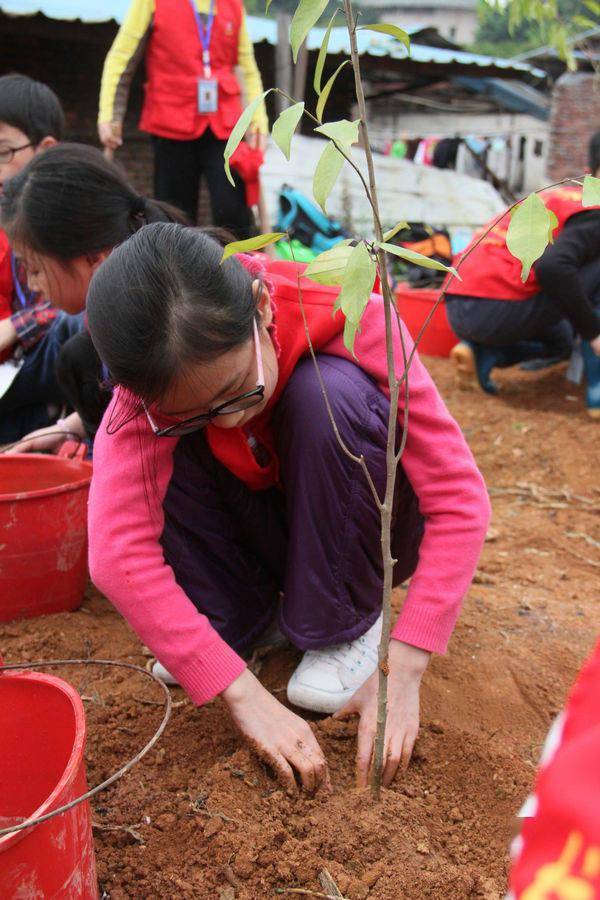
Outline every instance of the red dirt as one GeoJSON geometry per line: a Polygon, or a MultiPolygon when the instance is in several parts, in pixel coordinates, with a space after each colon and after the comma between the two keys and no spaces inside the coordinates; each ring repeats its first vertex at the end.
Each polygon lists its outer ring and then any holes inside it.
{"type": "MultiPolygon", "coordinates": [[[[345,897],[385,900],[499,899],[504,896],[508,845],[514,825],[514,815],[529,789],[542,740],[596,634],[598,548],[584,537],[600,540],[598,474],[598,425],[587,420],[579,391],[567,387],[560,370],[540,375],[504,375],[505,391],[500,399],[456,392],[447,360],[427,360],[431,370],[470,443],[492,491],[494,510],[493,528],[447,657],[434,659],[423,685],[422,729],[412,765],[377,805],[353,788],[354,726],[326,719],[313,724],[331,765],[334,795],[289,799],[240,741],[219,701],[197,710],[178,688],[173,693],[179,704],[158,749],[94,803],[95,839],[100,882],[106,898],[210,898],[252,900],[275,895],[278,887],[323,891],[317,875],[327,867],[345,897]],[[594,500],[595,511],[577,497],[549,502],[526,485],[555,490],[564,488],[594,500]],[[523,482],[522,496],[493,493],[494,488],[513,488],[523,482]]],[[[99,782],[142,746],[161,718],[160,692],[141,678],[120,671],[86,668],[61,671],[84,694],[88,721],[87,771],[91,785],[99,782]]],[[[7,662],[38,658],[91,656],[146,663],[140,643],[106,601],[91,589],[79,612],[0,626],[1,647],[7,662]]],[[[266,658],[259,676],[283,700],[285,683],[299,656],[293,650],[278,650],[266,658]]]]}

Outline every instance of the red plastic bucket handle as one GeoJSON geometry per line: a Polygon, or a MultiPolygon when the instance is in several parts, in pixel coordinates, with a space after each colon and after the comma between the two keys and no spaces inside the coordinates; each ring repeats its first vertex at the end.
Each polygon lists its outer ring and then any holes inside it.
{"type": "Polygon", "coordinates": [[[2,665],[0,673],[12,670],[34,669],[67,665],[104,665],[132,669],[151,679],[159,685],[165,694],[165,711],[162,721],[152,737],[139,752],[116,772],[103,782],[67,804],[39,817],[8,828],[0,829],[0,837],[32,827],[67,811],[80,803],[90,799],[122,777],[149,752],[163,734],[171,715],[172,709],[171,695],[167,686],[151,672],[131,663],[125,663],[109,660],[79,659],[65,660],[41,660],[30,662],[2,665]]]}
{"type": "Polygon", "coordinates": [[[84,460],[87,454],[87,445],[81,441],[66,440],[60,448],[57,454],[60,457],[66,457],[72,459],[77,459],[84,460]]]}

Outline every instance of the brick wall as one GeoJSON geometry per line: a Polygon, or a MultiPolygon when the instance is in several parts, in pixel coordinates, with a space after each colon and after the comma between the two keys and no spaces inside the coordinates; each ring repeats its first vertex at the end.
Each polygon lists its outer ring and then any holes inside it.
{"type": "Polygon", "coordinates": [[[581,174],[586,170],[588,162],[587,150],[590,137],[600,126],[600,81],[594,73],[578,72],[564,74],[558,79],[554,88],[549,139],[549,153],[547,171],[549,182],[554,182],[568,176],[581,174]]]}

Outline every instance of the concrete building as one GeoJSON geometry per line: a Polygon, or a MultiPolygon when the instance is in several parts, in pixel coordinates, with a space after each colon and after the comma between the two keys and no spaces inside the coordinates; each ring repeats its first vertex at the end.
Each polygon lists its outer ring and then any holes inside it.
{"type": "Polygon", "coordinates": [[[477,9],[477,0],[425,0],[365,0],[361,5],[367,10],[376,14],[376,18],[403,27],[427,26],[435,28],[445,38],[462,46],[468,46],[473,43],[478,24],[477,9]]]}

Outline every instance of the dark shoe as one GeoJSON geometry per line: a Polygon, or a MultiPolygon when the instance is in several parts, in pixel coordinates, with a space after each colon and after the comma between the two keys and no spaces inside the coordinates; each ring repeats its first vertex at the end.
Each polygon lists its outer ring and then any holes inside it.
{"type": "Polygon", "coordinates": [[[582,341],[581,346],[584,364],[584,368],[586,383],[586,403],[589,416],[596,419],[600,419],[600,358],[594,352],[588,341],[582,341]]]}

